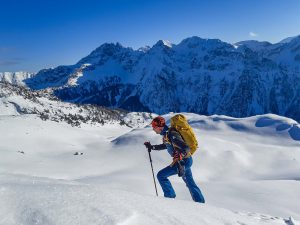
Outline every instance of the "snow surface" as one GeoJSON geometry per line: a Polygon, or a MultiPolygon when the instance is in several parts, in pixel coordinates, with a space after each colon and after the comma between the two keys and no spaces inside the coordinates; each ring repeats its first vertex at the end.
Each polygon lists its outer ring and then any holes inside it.
{"type": "Polygon", "coordinates": [[[16,176],[2,175],[1,180],[6,180],[6,183],[0,182],[1,186],[0,192],[1,200],[6,201],[6,206],[0,205],[1,224],[36,224],[40,225],[57,224],[96,224],[109,225],[114,224],[121,225],[134,224],[138,225],[143,224],[153,225],[162,224],[170,224],[174,225],[191,224],[215,225],[228,224],[250,224],[261,225],[265,224],[280,225],[287,225],[284,219],[267,215],[263,215],[258,213],[234,212],[208,205],[196,204],[190,201],[175,201],[171,199],[155,198],[149,195],[143,195],[111,188],[103,188],[99,186],[82,184],[43,178],[35,178],[23,176],[16,176]]]}
{"type": "Polygon", "coordinates": [[[20,71],[21,72],[0,72],[0,82],[7,82],[14,85],[25,86],[24,80],[32,77],[36,74],[33,73],[20,71]]]}
{"type": "MultiPolygon", "coordinates": [[[[142,127],[135,126],[131,128],[117,124],[106,124],[102,126],[83,124],[80,128],[71,126],[63,122],[43,121],[34,115],[0,115],[0,225],[23,224],[65,224],[124,224],[201,224],[205,225],[226,224],[273,224],[299,224],[300,216],[300,143],[298,138],[300,134],[299,125],[293,120],[271,114],[246,118],[234,118],[215,115],[210,117],[185,113],[194,129],[199,141],[199,149],[194,156],[193,174],[207,201],[204,205],[193,202],[182,180],[175,176],[170,179],[177,193],[177,199],[165,199],[158,184],[159,197],[156,198],[148,155],[143,145],[144,141],[148,140],[155,144],[161,143],[161,137],[154,134],[150,126],[142,127]]],[[[171,160],[166,151],[151,153],[155,172],[169,164],[171,160]]],[[[128,119],[136,124],[134,112],[128,119]]],[[[168,121],[173,114],[164,115],[168,121]]]]}

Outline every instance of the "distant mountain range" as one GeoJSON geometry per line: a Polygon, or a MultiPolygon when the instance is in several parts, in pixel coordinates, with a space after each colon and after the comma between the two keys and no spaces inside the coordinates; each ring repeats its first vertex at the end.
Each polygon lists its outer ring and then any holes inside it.
{"type": "Polygon", "coordinates": [[[28,77],[24,82],[27,86],[35,90],[47,89],[52,91],[59,98],[65,101],[76,103],[90,103],[113,108],[121,108],[131,111],[148,111],[160,114],[170,112],[191,112],[208,115],[215,114],[222,114],[235,117],[244,117],[259,114],[272,113],[289,117],[300,122],[300,35],[274,44],[268,42],[244,41],[234,44],[230,44],[217,39],[204,39],[197,37],[187,38],[177,45],[161,40],[151,47],[147,47],[136,50],[124,47],[120,44],[107,43],[102,45],[87,56],[74,65],[41,70],[34,77],[28,77]]]}

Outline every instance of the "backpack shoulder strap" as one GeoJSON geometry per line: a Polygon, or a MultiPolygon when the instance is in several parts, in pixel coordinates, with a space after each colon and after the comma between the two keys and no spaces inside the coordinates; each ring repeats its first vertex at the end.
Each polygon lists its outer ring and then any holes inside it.
{"type": "Polygon", "coordinates": [[[175,147],[181,152],[187,152],[189,148],[189,147],[185,141],[184,140],[181,134],[174,128],[170,128],[167,135],[170,143],[175,147]]]}

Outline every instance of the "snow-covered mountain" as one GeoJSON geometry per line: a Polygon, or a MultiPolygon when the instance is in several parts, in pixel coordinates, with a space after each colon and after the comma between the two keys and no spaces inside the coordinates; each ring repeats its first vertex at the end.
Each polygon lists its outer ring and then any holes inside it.
{"type": "Polygon", "coordinates": [[[9,83],[13,85],[25,86],[24,82],[22,81],[31,78],[34,76],[34,73],[24,72],[20,71],[22,72],[0,72],[0,82],[5,83],[9,83]]]}
{"type": "Polygon", "coordinates": [[[94,124],[103,125],[108,123],[126,125],[130,127],[136,127],[143,126],[150,121],[152,115],[148,113],[130,113],[123,110],[111,109],[99,106],[86,104],[84,105],[80,105],[63,102],[58,99],[51,94],[51,90],[47,90],[33,91],[25,87],[21,86],[12,85],[8,83],[0,83],[0,116],[15,116],[32,114],[37,116],[43,120],[49,120],[57,122],[63,121],[75,126],[79,126],[83,124],[94,124]]]}
{"type": "Polygon", "coordinates": [[[74,65],[70,66],[62,66],[52,69],[41,70],[37,75],[25,81],[28,86],[34,89],[52,88],[56,96],[66,101],[78,103],[90,103],[110,107],[117,107],[132,111],[150,111],[160,114],[168,112],[193,112],[207,115],[222,114],[237,117],[242,117],[267,113],[272,113],[289,117],[300,121],[300,35],[288,40],[274,44],[266,42],[248,41],[231,44],[215,39],[202,39],[198,37],[187,38],[177,45],[164,41],[158,41],[153,47],[136,50],[126,48],[119,44],[104,44],[74,65]]]}
{"type": "Polygon", "coordinates": [[[299,38],[300,35],[296,35],[298,36],[289,37],[284,39],[279,42],[280,43],[288,43],[292,41],[297,38],[299,38]]]}

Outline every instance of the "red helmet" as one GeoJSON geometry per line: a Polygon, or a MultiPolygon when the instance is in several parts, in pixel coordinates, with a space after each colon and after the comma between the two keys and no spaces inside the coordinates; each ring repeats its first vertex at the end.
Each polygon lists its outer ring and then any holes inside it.
{"type": "Polygon", "coordinates": [[[165,119],[163,117],[159,116],[157,117],[156,117],[152,120],[151,124],[153,128],[160,127],[164,127],[165,125],[165,119]]]}

